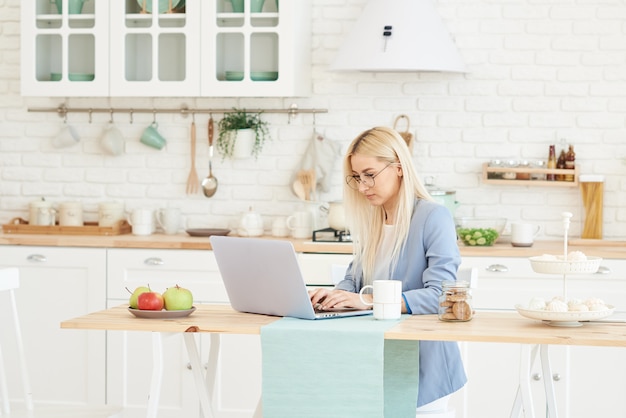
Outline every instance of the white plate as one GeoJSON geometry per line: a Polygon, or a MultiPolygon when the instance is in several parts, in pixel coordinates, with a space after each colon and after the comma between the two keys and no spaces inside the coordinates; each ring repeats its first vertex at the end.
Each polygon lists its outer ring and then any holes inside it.
{"type": "Polygon", "coordinates": [[[566,274],[589,273],[596,273],[602,260],[600,257],[587,257],[587,260],[581,261],[549,260],[542,259],[542,256],[529,257],[533,271],[537,273],[550,274],[566,274]]]}
{"type": "Polygon", "coordinates": [[[610,316],[614,310],[614,306],[608,305],[608,309],[601,311],[597,311],[575,312],[571,311],[565,312],[556,312],[552,311],[527,309],[518,304],[515,307],[519,314],[525,317],[532,319],[546,321],[551,325],[560,326],[579,326],[583,325],[578,321],[588,321],[600,319],[610,316]]]}
{"type": "Polygon", "coordinates": [[[150,318],[167,319],[184,317],[188,316],[196,310],[195,306],[187,310],[173,310],[169,311],[165,310],[158,311],[144,310],[135,309],[129,307],[128,310],[135,316],[139,318],[150,318]]]}

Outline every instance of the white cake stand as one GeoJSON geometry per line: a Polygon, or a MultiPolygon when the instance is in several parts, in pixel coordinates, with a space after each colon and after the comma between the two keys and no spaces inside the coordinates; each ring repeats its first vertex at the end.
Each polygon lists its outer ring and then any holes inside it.
{"type": "MultiPolygon", "coordinates": [[[[573,215],[569,212],[563,212],[564,239],[563,256],[563,260],[546,260],[542,257],[530,257],[530,261],[534,272],[544,274],[563,274],[563,300],[567,302],[567,274],[591,274],[597,272],[603,258],[597,257],[587,257],[587,259],[582,261],[568,261],[568,232],[571,219],[573,215]]],[[[515,307],[519,314],[527,318],[544,321],[547,325],[566,327],[574,327],[581,326],[583,321],[598,320],[606,317],[612,314],[614,310],[614,306],[607,306],[608,309],[599,311],[573,312],[574,311],[561,312],[527,309],[520,305],[516,305],[515,307]]]]}

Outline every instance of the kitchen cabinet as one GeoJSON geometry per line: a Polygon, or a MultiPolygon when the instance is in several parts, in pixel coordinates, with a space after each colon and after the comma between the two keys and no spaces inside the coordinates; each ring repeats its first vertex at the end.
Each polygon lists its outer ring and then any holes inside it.
{"type": "MultiPolygon", "coordinates": [[[[604,411],[608,417],[616,411],[622,410],[619,393],[620,389],[626,387],[626,366],[624,350],[599,347],[572,347],[550,346],[552,376],[542,376],[539,361],[534,365],[531,375],[533,397],[536,407],[535,416],[545,416],[545,397],[543,393],[543,379],[552,377],[557,397],[557,407],[563,416],[578,418],[603,415],[598,411],[604,411]]],[[[459,418],[479,416],[484,418],[508,416],[513,404],[519,377],[520,346],[516,344],[463,343],[466,367],[469,381],[463,393],[456,397],[457,410],[465,412],[459,418]],[[463,394],[466,401],[466,410],[461,400],[463,394]]],[[[549,298],[563,294],[563,276],[534,273],[527,258],[501,257],[464,257],[462,267],[476,267],[480,271],[477,286],[473,291],[474,307],[479,310],[514,310],[515,304],[526,304],[534,297],[549,298]]],[[[626,288],[624,278],[618,273],[626,267],[626,260],[604,259],[602,265],[608,273],[572,275],[567,275],[567,292],[569,297],[585,298],[598,297],[615,306],[617,311],[626,311],[626,288]]]]}
{"type": "MultiPolygon", "coordinates": [[[[34,400],[37,404],[64,404],[69,405],[104,404],[106,400],[105,383],[105,331],[62,330],[59,326],[60,321],[106,308],[105,270],[106,254],[105,249],[66,248],[19,246],[2,246],[0,253],[0,267],[19,267],[21,285],[16,294],[22,332],[34,400]]],[[[22,399],[19,371],[13,363],[6,364],[9,382],[9,396],[13,399],[22,399]]],[[[13,348],[13,341],[6,341],[7,335],[12,336],[12,331],[7,333],[0,329],[1,344],[6,359],[18,357],[13,348]]],[[[9,308],[8,300],[0,300],[0,316],[7,317],[5,310],[9,308]]]]}
{"type": "Polygon", "coordinates": [[[230,1],[218,0],[216,1],[203,3],[203,17],[201,51],[203,75],[201,83],[201,96],[305,96],[310,93],[311,65],[311,0],[284,1],[279,5],[278,0],[265,0],[262,12],[251,12],[252,0],[244,0],[244,13],[233,13],[230,1]]]}
{"type": "MultiPolygon", "coordinates": [[[[126,288],[131,290],[142,285],[149,285],[153,290],[162,292],[168,287],[178,285],[192,290],[195,303],[228,303],[228,299],[212,250],[175,250],[109,249],[107,263],[107,279],[108,305],[112,306],[127,303],[129,294],[126,288]]],[[[107,347],[107,386],[110,402],[125,404],[130,417],[144,417],[150,383],[152,359],[152,346],[151,335],[133,332],[116,332],[108,332],[107,347]]],[[[237,417],[251,416],[260,396],[261,360],[259,336],[223,335],[221,339],[221,359],[218,375],[218,400],[215,404],[220,416],[237,417]]],[[[179,362],[169,361],[165,363],[159,410],[159,417],[198,416],[200,410],[187,354],[182,338],[177,334],[163,339],[163,356],[169,359],[176,358],[179,362]]],[[[196,336],[203,361],[208,358],[210,336],[196,336]]]]}
{"type": "Polygon", "coordinates": [[[85,3],[82,14],[68,14],[68,0],[62,0],[63,13],[59,14],[54,2],[47,0],[30,0],[20,2],[21,14],[21,93],[25,96],[107,96],[109,86],[109,40],[108,36],[109,18],[108,12],[109,2],[97,1],[89,1],[85,3]]]}
{"type": "Polygon", "coordinates": [[[313,253],[298,253],[298,260],[305,283],[309,286],[333,286],[344,278],[347,267],[353,259],[353,254],[335,254],[313,253]]]}
{"type": "MultiPolygon", "coordinates": [[[[310,93],[310,1],[284,2],[278,9],[278,1],[267,0],[261,12],[251,12],[251,0],[244,0],[244,12],[234,13],[230,2],[226,0],[203,2],[199,0],[173,1],[174,13],[142,13],[141,1],[106,2],[86,1],[81,13],[68,14],[67,0],[61,0],[63,13],[58,13],[56,6],[48,0],[30,0],[22,3],[22,94],[28,96],[122,96],[175,97],[302,96],[310,93]]],[[[146,0],[149,12],[159,8],[157,0],[146,0]]]]}

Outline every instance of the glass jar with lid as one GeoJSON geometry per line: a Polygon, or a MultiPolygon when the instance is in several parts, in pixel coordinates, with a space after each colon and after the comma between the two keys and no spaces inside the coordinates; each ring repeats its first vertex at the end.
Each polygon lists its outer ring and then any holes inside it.
{"type": "Polygon", "coordinates": [[[439,298],[438,316],[440,320],[452,322],[463,322],[471,320],[474,314],[472,296],[468,281],[444,281],[442,284],[442,293],[439,298]]]}

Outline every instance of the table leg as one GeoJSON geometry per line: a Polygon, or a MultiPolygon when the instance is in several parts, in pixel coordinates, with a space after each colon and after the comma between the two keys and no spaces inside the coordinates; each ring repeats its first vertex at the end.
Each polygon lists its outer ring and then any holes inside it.
{"type": "Polygon", "coordinates": [[[220,334],[212,333],[210,335],[210,345],[207,365],[208,365],[206,376],[206,386],[207,392],[211,398],[211,402],[216,403],[216,392],[218,372],[220,356],[220,348],[221,338],[220,334]]]}
{"type": "Polygon", "coordinates": [[[523,411],[525,417],[530,418],[534,418],[535,416],[533,406],[530,382],[530,377],[533,363],[538,351],[538,346],[533,346],[532,352],[529,345],[525,344],[521,346],[519,377],[519,384],[511,414],[511,418],[518,418],[523,411]]]}
{"type": "Polygon", "coordinates": [[[193,333],[183,333],[183,337],[187,350],[190,361],[195,384],[197,390],[201,408],[204,418],[213,418],[215,415],[212,409],[212,404],[209,399],[209,391],[206,384],[204,375],[202,371],[202,366],[196,342],[193,333]]]}
{"type": "Polygon", "coordinates": [[[548,413],[548,417],[553,418],[558,418],[558,413],[556,405],[556,397],[552,378],[552,374],[548,350],[550,345],[542,344],[540,347],[540,353],[542,368],[542,372],[544,376],[544,387],[547,406],[548,413]]]}
{"type": "Polygon", "coordinates": [[[162,333],[158,332],[152,332],[153,358],[153,366],[147,410],[147,418],[156,418],[157,416],[160,393],[163,371],[163,356],[162,333]]]}

